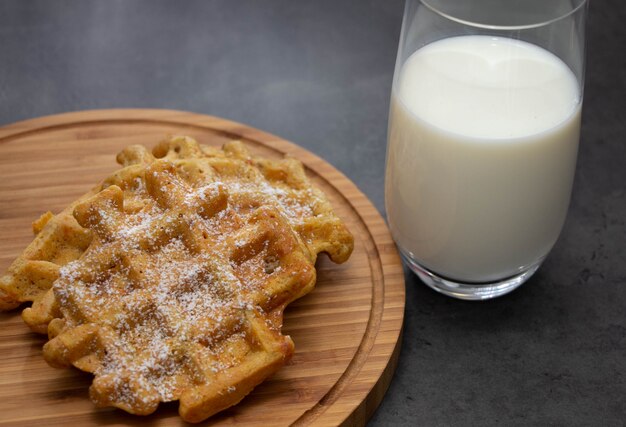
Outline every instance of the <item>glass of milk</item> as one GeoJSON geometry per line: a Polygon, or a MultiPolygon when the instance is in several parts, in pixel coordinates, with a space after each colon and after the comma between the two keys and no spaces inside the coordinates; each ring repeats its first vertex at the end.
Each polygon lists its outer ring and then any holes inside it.
{"type": "Polygon", "coordinates": [[[584,30],[587,0],[407,0],[394,76],[389,119],[385,189],[387,217],[392,234],[407,265],[429,286],[447,295],[468,300],[488,299],[508,293],[522,284],[537,270],[557,240],[566,216],[573,182],[579,138],[584,76],[584,30]]]}

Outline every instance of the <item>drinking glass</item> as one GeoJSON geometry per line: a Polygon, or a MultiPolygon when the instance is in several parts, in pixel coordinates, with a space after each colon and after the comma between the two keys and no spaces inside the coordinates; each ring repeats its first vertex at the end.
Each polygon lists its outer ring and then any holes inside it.
{"type": "Polygon", "coordinates": [[[586,0],[406,0],[390,104],[385,185],[385,200],[389,226],[405,262],[427,285],[449,296],[470,300],[488,299],[508,293],[529,279],[538,268],[557,240],[566,217],[574,175],[578,146],[583,95],[586,0]]]}

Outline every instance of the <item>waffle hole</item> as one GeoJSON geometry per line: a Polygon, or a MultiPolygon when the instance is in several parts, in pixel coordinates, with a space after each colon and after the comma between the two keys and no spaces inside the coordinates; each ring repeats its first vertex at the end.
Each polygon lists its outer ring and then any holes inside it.
{"type": "Polygon", "coordinates": [[[160,144],[153,148],[152,152],[155,158],[159,159],[165,157],[167,154],[168,149],[166,145],[167,144],[160,144]]]}
{"type": "Polygon", "coordinates": [[[263,263],[264,261],[264,270],[266,274],[272,274],[278,270],[280,266],[280,260],[274,256],[269,256],[265,258],[264,257],[263,263]]]}

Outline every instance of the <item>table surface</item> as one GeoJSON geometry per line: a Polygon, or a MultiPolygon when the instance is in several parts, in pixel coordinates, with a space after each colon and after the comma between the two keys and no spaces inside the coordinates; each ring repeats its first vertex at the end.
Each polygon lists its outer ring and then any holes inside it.
{"type": "MultiPolygon", "coordinates": [[[[342,170],[384,214],[384,168],[388,104],[403,7],[402,1],[325,0],[217,1],[39,1],[5,0],[0,3],[0,124],[49,114],[95,108],[170,108],[216,115],[266,130],[311,150],[342,170]]],[[[396,375],[370,425],[622,425],[626,419],[626,123],[626,3],[616,0],[591,3],[588,27],[588,59],[581,145],[569,214],[560,239],[540,270],[529,282],[508,296],[482,303],[462,302],[437,294],[406,272],[407,295],[403,346],[396,375]]]]}

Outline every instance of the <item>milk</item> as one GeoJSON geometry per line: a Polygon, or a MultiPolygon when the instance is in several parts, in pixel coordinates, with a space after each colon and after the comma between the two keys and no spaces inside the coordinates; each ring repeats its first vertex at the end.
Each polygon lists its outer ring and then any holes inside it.
{"type": "Polygon", "coordinates": [[[388,220],[393,236],[404,254],[422,266],[446,278],[466,282],[485,282],[498,280],[518,274],[547,255],[560,233],[568,207],[575,167],[580,126],[581,98],[575,76],[561,60],[547,51],[529,43],[487,36],[462,36],[440,40],[425,46],[409,57],[398,74],[391,100],[385,188],[388,220]]]}

